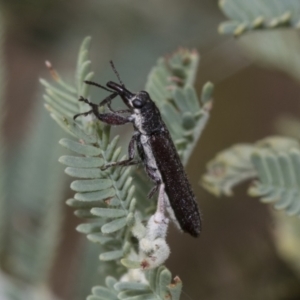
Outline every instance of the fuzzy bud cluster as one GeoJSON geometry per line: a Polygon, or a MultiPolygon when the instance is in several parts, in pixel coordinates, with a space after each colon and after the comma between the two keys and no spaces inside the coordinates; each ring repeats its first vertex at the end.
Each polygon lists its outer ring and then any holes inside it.
{"type": "Polygon", "coordinates": [[[132,231],[135,236],[139,241],[139,257],[140,265],[142,269],[150,269],[155,268],[163,264],[170,254],[170,249],[166,241],[166,237],[169,221],[169,220],[165,215],[165,196],[164,185],[161,185],[159,192],[157,207],[155,214],[151,216],[145,228],[137,217],[136,219],[136,223],[132,231]],[[143,230],[141,230],[141,226],[143,226],[143,230]]]}

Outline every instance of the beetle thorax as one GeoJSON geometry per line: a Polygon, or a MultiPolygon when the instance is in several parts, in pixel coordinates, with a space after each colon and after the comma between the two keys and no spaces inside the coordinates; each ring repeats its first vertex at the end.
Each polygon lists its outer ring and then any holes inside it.
{"type": "Polygon", "coordinates": [[[149,135],[160,130],[164,130],[164,124],[161,118],[161,116],[157,108],[153,102],[152,102],[140,109],[134,109],[134,114],[133,112],[132,118],[134,126],[140,133],[144,134],[149,135]]]}

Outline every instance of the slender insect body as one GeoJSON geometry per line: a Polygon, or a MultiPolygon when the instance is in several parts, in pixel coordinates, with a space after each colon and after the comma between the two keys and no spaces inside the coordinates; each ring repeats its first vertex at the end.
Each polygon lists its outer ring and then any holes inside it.
{"type": "MultiPolygon", "coordinates": [[[[149,177],[157,184],[163,182],[163,179],[161,174],[156,163],[156,161],[149,143],[149,136],[141,134],[140,137],[140,146],[141,146],[143,150],[143,155],[139,157],[141,157],[145,166],[145,170],[149,177]]],[[[181,229],[180,225],[177,220],[175,216],[174,212],[170,204],[170,202],[167,194],[165,193],[164,199],[166,211],[168,212],[170,218],[175,224],[179,229],[181,229]]]]}
{"type": "MultiPolygon", "coordinates": [[[[183,231],[187,232],[196,237],[200,234],[201,226],[200,215],[196,199],[190,185],[176,149],[166,126],[161,117],[159,110],[146,91],[142,91],[135,94],[127,90],[124,85],[113,82],[108,82],[107,86],[112,94],[101,102],[100,106],[107,104],[112,113],[99,113],[98,105],[91,103],[86,99],[81,98],[81,100],[87,103],[92,107],[91,111],[74,116],[74,119],[80,115],[87,115],[93,112],[97,118],[106,123],[112,125],[121,125],[131,122],[135,130],[134,134],[129,144],[128,155],[128,159],[123,161],[110,163],[106,167],[121,165],[123,166],[137,164],[138,162],[134,161],[135,151],[135,145],[146,172],[155,185],[149,194],[149,198],[164,184],[166,208],[171,218],[183,231]],[[125,104],[129,109],[121,111],[113,111],[110,106],[110,101],[118,95],[120,96],[125,104]],[[123,116],[123,113],[130,113],[130,116],[123,116]]],[[[95,83],[86,82],[90,84],[101,86],[95,83]]]]}
{"type": "Polygon", "coordinates": [[[153,156],[155,157],[156,163],[161,175],[162,181],[165,185],[165,191],[168,197],[170,204],[181,229],[195,237],[199,235],[201,228],[200,214],[196,200],[177,152],[173,142],[168,131],[165,131],[154,134],[149,140],[153,156]]]}

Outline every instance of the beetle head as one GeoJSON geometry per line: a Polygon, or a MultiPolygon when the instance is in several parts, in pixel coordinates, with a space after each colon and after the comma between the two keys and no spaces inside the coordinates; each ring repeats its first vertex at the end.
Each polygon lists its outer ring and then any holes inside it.
{"type": "Polygon", "coordinates": [[[127,90],[124,85],[120,84],[111,81],[107,83],[107,87],[117,92],[127,106],[132,109],[141,109],[144,105],[148,103],[150,99],[149,95],[146,91],[142,91],[135,94],[127,90]]]}

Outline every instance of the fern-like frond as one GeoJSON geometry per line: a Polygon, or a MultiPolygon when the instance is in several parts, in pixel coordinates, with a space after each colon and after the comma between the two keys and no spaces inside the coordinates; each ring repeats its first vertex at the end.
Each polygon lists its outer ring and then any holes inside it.
{"type": "Polygon", "coordinates": [[[257,196],[261,197],[261,201],[265,203],[274,203],[275,209],[284,210],[289,215],[300,215],[300,153],[299,149],[293,149],[285,152],[275,153],[270,153],[270,151],[257,151],[253,153],[251,158],[253,165],[257,171],[258,175],[258,181],[254,181],[249,190],[249,194],[252,196],[257,196]]]}
{"type": "Polygon", "coordinates": [[[195,80],[199,59],[199,55],[196,50],[191,51],[186,49],[180,49],[169,57],[159,59],[156,66],[150,72],[146,86],[146,89],[158,106],[165,121],[169,129],[176,146],[184,164],[186,164],[188,159],[206,124],[209,118],[210,110],[212,106],[212,101],[213,85],[209,82],[203,87],[201,100],[202,104],[201,106],[195,90],[193,86],[195,80]]]}
{"type": "Polygon", "coordinates": [[[231,34],[238,36],[248,31],[255,30],[281,28],[279,27],[295,28],[299,28],[300,24],[300,4],[298,0],[250,0],[252,1],[244,0],[220,0],[219,5],[223,13],[231,20],[221,24],[218,31],[223,34],[231,34]]]}
{"type": "Polygon", "coordinates": [[[253,145],[238,145],[220,153],[213,161],[208,164],[208,173],[203,176],[203,186],[212,192],[219,195],[222,193],[230,195],[234,186],[245,180],[256,178],[259,180],[253,182],[249,190],[249,195],[261,197],[261,201],[265,203],[273,203],[275,208],[283,210],[290,215],[296,214],[300,215],[300,144],[295,140],[287,138],[271,137],[258,142],[253,145]]]}
{"type": "MultiPolygon", "coordinates": [[[[62,157],[58,160],[67,166],[65,172],[72,177],[80,178],[71,184],[71,188],[76,192],[73,198],[68,200],[67,204],[77,209],[75,213],[78,217],[93,220],[93,223],[79,225],[77,230],[86,233],[89,240],[105,246],[99,258],[103,261],[116,261],[124,256],[131,249],[123,248],[127,245],[125,235],[129,236],[127,232],[127,220],[133,219],[134,201],[133,196],[134,188],[131,183],[130,168],[111,168],[104,172],[99,169],[109,162],[119,160],[121,149],[117,146],[118,136],[110,141],[109,126],[96,122],[91,124],[91,134],[86,133],[83,127],[73,121],[72,117],[78,112],[78,95],[87,96],[87,86],[83,80],[91,80],[93,74],[90,70],[90,62],[88,58],[88,49],[90,42],[90,38],[86,38],[81,45],[77,62],[76,78],[74,85],[67,85],[57,74],[56,78],[57,82],[55,86],[44,80],[40,81],[46,88],[47,95],[44,100],[50,100],[47,107],[58,124],[78,140],[66,139],[60,140],[60,144],[70,150],[74,154],[62,157]],[[106,209],[107,215],[99,215],[99,208],[106,209]],[[123,210],[122,217],[117,211],[123,210]],[[110,233],[114,237],[107,237],[110,233]],[[50,98],[53,94],[55,97],[50,98]]],[[[120,274],[116,271],[115,275],[120,274]]]]}
{"type": "Polygon", "coordinates": [[[239,144],[232,147],[221,152],[211,161],[207,165],[207,173],[203,176],[202,181],[202,185],[210,192],[218,196],[224,194],[228,196],[232,195],[232,188],[243,181],[247,180],[254,177],[256,173],[252,166],[250,158],[253,151],[255,147],[250,144],[239,144]]]}
{"type": "Polygon", "coordinates": [[[78,140],[64,138],[59,143],[71,151],[73,155],[63,156],[58,160],[67,166],[66,173],[78,179],[71,184],[71,188],[76,192],[73,198],[68,200],[66,204],[76,208],[75,215],[90,220],[90,222],[78,226],[77,230],[86,234],[90,241],[100,244],[100,260],[111,265],[111,275],[120,276],[125,270],[119,263],[120,259],[128,254],[132,248],[130,229],[134,222],[135,201],[133,197],[134,189],[130,175],[130,168],[111,168],[106,171],[100,171],[101,167],[109,162],[119,160],[121,149],[117,145],[119,138],[115,137],[110,141],[110,127],[100,122],[91,122],[88,134],[84,129],[88,126],[81,126],[73,121],[72,117],[78,112],[77,100],[78,94],[87,95],[83,85],[83,80],[90,80],[92,72],[87,71],[90,64],[87,58],[87,46],[90,40],[86,38],[80,49],[77,68],[75,84],[70,86],[65,84],[55,71],[57,84],[54,86],[43,79],[41,82],[46,88],[47,95],[44,99],[49,102],[48,109],[60,126],[78,140]]]}
{"type": "MultiPolygon", "coordinates": [[[[116,261],[123,257],[131,249],[128,247],[130,235],[128,235],[128,224],[131,225],[135,208],[135,201],[133,198],[134,189],[130,175],[130,168],[112,168],[106,171],[101,171],[99,167],[104,165],[111,161],[116,161],[120,159],[120,153],[121,149],[117,146],[118,137],[115,137],[104,149],[100,147],[108,139],[99,123],[98,132],[101,130],[102,135],[106,139],[100,139],[96,142],[92,144],[87,142],[92,140],[90,135],[88,139],[81,139],[81,143],[67,139],[60,140],[60,144],[74,152],[85,156],[64,156],[60,158],[60,162],[67,165],[66,172],[69,176],[81,178],[72,182],[71,187],[76,193],[73,198],[68,200],[66,204],[76,208],[75,214],[80,217],[87,219],[96,219],[89,231],[85,224],[78,227],[78,231],[84,231],[88,235],[88,239],[105,246],[104,252],[100,254],[100,260],[105,261],[116,261]]],[[[70,121],[65,119],[67,127],[70,121]]],[[[79,136],[84,137],[83,130],[79,136]]]]}
{"type": "Polygon", "coordinates": [[[91,70],[91,63],[88,57],[88,52],[91,41],[91,37],[86,37],[81,45],[77,61],[75,84],[66,83],[57,72],[57,71],[53,69],[51,63],[47,62],[46,63],[55,82],[55,84],[50,83],[44,79],[40,79],[41,84],[45,87],[46,94],[44,95],[45,105],[46,109],[50,111],[51,117],[65,130],[69,133],[75,134],[63,124],[62,117],[72,118],[79,111],[86,111],[89,107],[85,104],[78,101],[79,96],[88,97],[89,86],[84,83],[85,80],[91,80],[95,74],[91,70]]]}
{"type": "MultiPolygon", "coordinates": [[[[110,133],[110,126],[92,118],[82,118],[82,123],[74,122],[72,118],[78,111],[76,100],[77,95],[88,96],[83,81],[90,80],[93,73],[89,71],[90,66],[87,49],[90,39],[86,39],[80,49],[79,54],[75,83],[70,85],[65,84],[55,71],[51,69],[53,77],[57,81],[55,85],[51,84],[44,80],[40,81],[46,88],[45,100],[50,104],[46,106],[53,117],[62,128],[72,135],[73,139],[65,138],[60,140],[60,144],[69,150],[71,154],[60,157],[59,161],[66,166],[65,173],[77,179],[71,183],[71,189],[76,193],[72,199],[67,200],[67,204],[75,208],[75,215],[89,221],[78,226],[77,230],[87,235],[88,239],[100,246],[100,259],[112,276],[119,276],[125,273],[125,267],[142,269],[136,249],[137,241],[134,240],[132,231],[137,240],[144,238],[146,229],[142,222],[151,215],[144,211],[137,213],[136,202],[134,195],[135,187],[132,182],[131,168],[112,167],[104,171],[100,168],[113,161],[121,160],[121,149],[118,145],[119,136],[111,138],[110,133]]],[[[202,92],[202,105],[201,107],[193,87],[198,61],[198,54],[194,51],[181,49],[169,58],[160,59],[150,74],[146,89],[159,107],[175,141],[181,155],[186,162],[208,119],[212,101],[212,93],[213,87],[210,82],[205,85],[202,92]]],[[[170,272],[163,267],[148,272],[145,280],[146,286],[143,290],[132,288],[137,284],[130,282],[115,289],[112,285],[118,284],[110,276],[107,280],[107,288],[95,287],[89,299],[163,299],[167,297],[174,300],[179,299],[181,284],[180,279],[172,285],[170,272]]],[[[146,198],[147,191],[142,191],[140,201],[146,198]]],[[[169,252],[168,246],[163,244],[165,251],[164,255],[169,252]]],[[[142,180],[138,187],[143,190],[142,180]]]]}
{"type": "Polygon", "coordinates": [[[162,265],[161,267],[147,271],[144,279],[142,274],[138,274],[138,277],[143,279],[139,281],[134,281],[133,275],[132,278],[124,277],[119,282],[111,277],[106,277],[106,286],[108,287],[97,286],[92,289],[92,295],[87,298],[87,300],[116,300],[120,299],[135,300],[164,300],[166,299],[179,300],[181,292],[182,286],[181,280],[176,276],[172,282],[171,272],[164,267],[162,265]]]}

